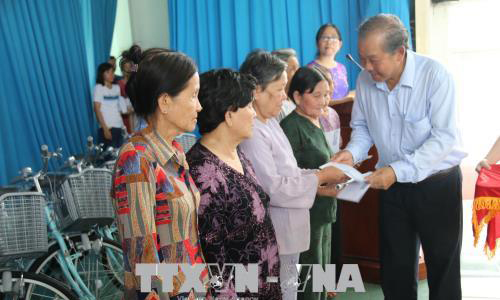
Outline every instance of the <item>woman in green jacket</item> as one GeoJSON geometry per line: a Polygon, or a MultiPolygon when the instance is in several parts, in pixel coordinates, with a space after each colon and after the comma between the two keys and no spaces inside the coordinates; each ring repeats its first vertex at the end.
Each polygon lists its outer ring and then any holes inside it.
{"type": "MultiPolygon", "coordinates": [[[[291,81],[288,93],[289,98],[293,100],[297,106],[295,110],[282,120],[280,124],[291,145],[299,167],[309,169],[316,169],[330,160],[332,153],[324,134],[319,119],[326,104],[330,98],[331,92],[326,78],[318,71],[312,68],[302,67],[295,74],[291,81]]],[[[299,263],[304,264],[329,264],[331,256],[331,241],[332,237],[331,224],[335,222],[336,210],[336,198],[316,195],[315,201],[310,211],[310,246],[309,250],[300,254],[299,263]]],[[[323,300],[327,298],[327,293],[312,293],[312,282],[309,280],[304,293],[299,293],[299,299],[316,300],[323,300]]]]}

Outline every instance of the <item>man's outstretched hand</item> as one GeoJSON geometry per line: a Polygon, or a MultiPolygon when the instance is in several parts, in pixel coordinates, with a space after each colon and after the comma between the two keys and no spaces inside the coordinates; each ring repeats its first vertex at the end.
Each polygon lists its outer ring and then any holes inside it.
{"type": "Polygon", "coordinates": [[[344,164],[351,166],[353,166],[354,165],[352,153],[347,150],[342,150],[334,155],[331,160],[331,161],[344,164]]]}
{"type": "Polygon", "coordinates": [[[396,175],[392,167],[388,166],[389,167],[384,167],[377,170],[371,174],[366,177],[365,180],[369,183],[371,188],[377,189],[381,189],[386,190],[396,182],[396,175]]]}

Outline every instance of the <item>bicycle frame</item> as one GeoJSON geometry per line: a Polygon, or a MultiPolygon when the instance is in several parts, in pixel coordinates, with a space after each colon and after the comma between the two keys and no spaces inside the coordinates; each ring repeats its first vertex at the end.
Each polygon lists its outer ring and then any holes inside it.
{"type": "MultiPolygon", "coordinates": [[[[78,260],[84,256],[87,250],[90,250],[86,242],[83,243],[84,247],[73,247],[73,244],[66,234],[64,235],[58,228],[56,221],[54,217],[56,213],[53,207],[46,201],[44,209],[45,216],[48,227],[48,234],[51,241],[48,246],[57,244],[55,258],[56,263],[60,266],[60,273],[72,290],[80,299],[87,300],[96,300],[98,294],[96,289],[96,295],[91,292],[95,287],[87,284],[96,284],[97,288],[99,281],[90,281],[86,284],[80,274],[76,264],[78,260]]],[[[53,153],[49,152],[47,146],[43,145],[42,150],[43,167],[39,172],[32,176],[28,176],[28,174],[23,174],[24,183],[32,181],[37,192],[44,194],[48,200],[50,195],[45,193],[40,182],[47,176],[48,162],[51,157],[61,155],[58,153],[53,153]]],[[[97,226],[88,233],[79,234],[82,241],[88,240],[88,234],[94,232],[101,241],[105,237],[114,240],[110,230],[106,225],[103,229],[97,226]]],[[[94,168],[88,160],[91,154],[87,153],[86,158],[76,166],[78,173],[83,173],[86,168],[94,168]]],[[[105,248],[107,257],[112,264],[119,265],[119,260],[112,250],[105,248]]],[[[34,261],[30,261],[27,270],[31,267],[34,261]]],[[[50,180],[49,181],[50,186],[52,187],[50,180]]]]}
{"type": "MultiPolygon", "coordinates": [[[[60,231],[58,229],[56,223],[52,217],[53,211],[46,204],[45,213],[50,232],[48,237],[55,239],[60,249],[58,253],[57,261],[59,262],[64,275],[72,289],[80,299],[90,300],[94,300],[96,299],[83,281],[72,261],[72,256],[69,255],[69,250],[60,231]]],[[[39,171],[32,179],[38,192],[43,193],[40,185],[39,180],[43,175],[43,171],[39,171]]]]}

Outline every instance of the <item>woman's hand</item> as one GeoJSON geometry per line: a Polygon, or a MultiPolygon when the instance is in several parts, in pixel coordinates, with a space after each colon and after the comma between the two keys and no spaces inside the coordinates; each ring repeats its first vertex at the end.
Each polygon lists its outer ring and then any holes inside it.
{"type": "Polygon", "coordinates": [[[332,185],[319,186],[317,190],[317,194],[321,196],[336,197],[340,190],[337,190],[336,188],[336,184],[330,184],[332,185]]]}
{"type": "Polygon", "coordinates": [[[484,159],[480,161],[477,165],[475,169],[477,173],[478,172],[479,173],[482,168],[491,169],[491,167],[487,159],[484,159]]]}
{"type": "Polygon", "coordinates": [[[344,172],[339,169],[335,167],[326,167],[316,173],[318,177],[319,184],[320,186],[326,183],[330,184],[333,183],[341,183],[346,181],[347,177],[344,172]]]}
{"type": "Polygon", "coordinates": [[[337,296],[337,293],[335,292],[327,292],[327,298],[333,298],[337,296]]]}
{"type": "Polygon", "coordinates": [[[103,128],[104,136],[106,140],[112,140],[112,134],[110,129],[108,128],[103,128]]]}
{"type": "Polygon", "coordinates": [[[490,164],[496,164],[499,160],[500,162],[500,135],[497,139],[497,140],[483,160],[479,162],[477,166],[476,167],[476,171],[479,172],[483,168],[489,169],[491,168],[490,164]]]}

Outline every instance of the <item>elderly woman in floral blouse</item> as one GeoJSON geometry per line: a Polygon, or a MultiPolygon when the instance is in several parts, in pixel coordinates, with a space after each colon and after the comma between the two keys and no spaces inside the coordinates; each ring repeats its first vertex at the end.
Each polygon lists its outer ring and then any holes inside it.
{"type": "Polygon", "coordinates": [[[255,78],[227,69],[220,69],[201,74],[199,100],[205,109],[199,114],[198,123],[202,138],[187,154],[191,174],[201,193],[201,201],[198,213],[200,238],[203,252],[208,263],[220,263],[221,268],[226,263],[258,264],[259,272],[259,285],[257,293],[235,293],[234,282],[230,281],[217,292],[224,299],[236,299],[236,297],[252,297],[265,300],[282,299],[279,284],[266,282],[268,277],[279,277],[279,262],[278,247],[272,222],[269,213],[269,197],[258,183],[251,164],[239,149],[238,144],[252,135],[253,121],[256,114],[252,105],[256,83],[255,78]]]}
{"type": "MultiPolygon", "coordinates": [[[[117,214],[118,231],[121,237],[124,256],[125,280],[125,299],[165,299],[167,295],[154,288],[150,293],[140,293],[140,282],[136,276],[136,263],[177,263],[192,264],[203,263],[199,242],[196,211],[199,204],[200,196],[189,173],[189,169],[182,148],[173,138],[180,133],[191,131],[195,128],[197,115],[201,108],[197,97],[199,88],[199,76],[194,62],[184,54],[163,49],[150,49],[143,53],[139,48],[129,52],[129,59],[134,62],[136,70],[127,82],[126,90],[137,114],[147,121],[148,127],[136,133],[122,146],[115,168],[112,195],[117,214]]],[[[169,293],[170,299],[194,298],[194,292],[180,293],[180,288],[185,280],[185,274],[180,272],[173,277],[173,291],[169,293]]],[[[153,280],[152,287],[159,286],[161,282],[153,280]]],[[[201,276],[203,281],[207,276],[206,269],[201,276]]]]}

